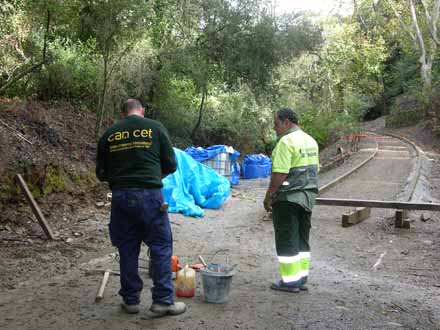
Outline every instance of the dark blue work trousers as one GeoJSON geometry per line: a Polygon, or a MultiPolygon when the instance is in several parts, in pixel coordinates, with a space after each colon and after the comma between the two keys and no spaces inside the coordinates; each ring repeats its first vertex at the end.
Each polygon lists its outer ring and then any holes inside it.
{"type": "Polygon", "coordinates": [[[140,293],[143,287],[143,282],[139,275],[138,266],[139,255],[142,241],[150,248],[151,270],[153,283],[152,294],[153,303],[169,305],[173,303],[173,289],[171,267],[172,245],[172,232],[167,212],[160,209],[163,204],[163,197],[160,189],[138,189],[128,188],[124,189],[113,189],[112,194],[111,219],[109,225],[110,236],[112,244],[118,248],[120,257],[120,275],[121,288],[119,293],[127,305],[140,304],[140,293]]]}

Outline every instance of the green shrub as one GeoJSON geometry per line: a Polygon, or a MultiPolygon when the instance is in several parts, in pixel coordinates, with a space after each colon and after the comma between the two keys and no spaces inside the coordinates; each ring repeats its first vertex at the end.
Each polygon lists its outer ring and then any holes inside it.
{"type": "Polygon", "coordinates": [[[89,104],[97,103],[98,83],[102,69],[99,60],[93,55],[92,51],[94,47],[92,43],[82,44],[63,43],[59,41],[55,41],[51,46],[52,63],[45,66],[41,72],[36,76],[34,89],[39,98],[44,100],[57,99],[68,99],[75,102],[85,102],[89,104]]]}
{"type": "Polygon", "coordinates": [[[68,177],[64,170],[60,167],[55,165],[48,165],[46,169],[46,174],[44,182],[41,188],[42,190],[42,196],[48,195],[53,192],[58,192],[62,191],[66,189],[68,177]]]}
{"type": "Polygon", "coordinates": [[[315,138],[321,148],[327,145],[334,140],[339,138],[359,131],[359,121],[357,113],[345,112],[335,112],[322,110],[310,102],[305,102],[296,106],[299,117],[299,126],[303,128],[306,132],[315,138]]]}
{"type": "Polygon", "coordinates": [[[401,127],[410,126],[417,122],[421,120],[422,116],[420,112],[421,111],[413,110],[410,110],[406,111],[400,111],[392,113],[386,117],[386,126],[388,127],[392,127],[396,128],[401,127]]]}
{"type": "Polygon", "coordinates": [[[14,199],[19,195],[20,191],[17,185],[14,181],[13,175],[5,173],[2,174],[3,179],[1,180],[0,189],[0,205],[6,202],[14,199]]]}
{"type": "Polygon", "coordinates": [[[363,118],[368,111],[376,105],[374,98],[370,95],[366,95],[354,92],[350,92],[345,94],[344,101],[344,112],[352,114],[349,115],[355,119],[359,119],[363,118]]]}
{"type": "Polygon", "coordinates": [[[198,132],[195,143],[204,146],[216,144],[224,144],[232,146],[243,154],[252,153],[268,152],[266,145],[270,142],[273,135],[272,128],[272,114],[271,109],[259,105],[250,91],[243,87],[241,90],[234,92],[230,91],[214,90],[208,102],[203,123],[198,132]]]}
{"type": "Polygon", "coordinates": [[[420,100],[420,96],[414,93],[408,94],[403,95],[396,98],[391,108],[390,113],[386,118],[386,127],[403,127],[412,125],[416,123],[422,119],[425,112],[424,110],[425,108],[424,104],[420,100]]]}
{"type": "Polygon", "coordinates": [[[154,113],[157,119],[163,123],[173,138],[173,143],[180,148],[185,147],[186,143],[190,144],[190,134],[197,121],[199,103],[201,98],[196,92],[194,84],[189,79],[181,79],[162,77],[157,87],[157,92],[154,105],[155,109],[154,113]]]}

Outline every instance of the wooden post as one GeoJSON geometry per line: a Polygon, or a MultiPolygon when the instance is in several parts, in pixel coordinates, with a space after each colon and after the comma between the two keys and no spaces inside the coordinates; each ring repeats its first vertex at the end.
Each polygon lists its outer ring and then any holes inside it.
{"type": "Polygon", "coordinates": [[[30,205],[33,212],[48,239],[52,240],[55,239],[54,235],[44,216],[41,211],[28,187],[26,183],[20,174],[15,175],[15,179],[17,183],[21,188],[27,200],[30,205]]]}
{"type": "Polygon", "coordinates": [[[395,215],[395,227],[398,228],[403,228],[403,224],[406,217],[406,210],[396,210],[395,215]]]}

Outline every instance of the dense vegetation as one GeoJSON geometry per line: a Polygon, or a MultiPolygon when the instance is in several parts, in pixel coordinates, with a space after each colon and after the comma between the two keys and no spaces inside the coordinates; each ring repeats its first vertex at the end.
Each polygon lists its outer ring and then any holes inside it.
{"type": "Polygon", "coordinates": [[[147,106],[148,116],[161,120],[168,128],[176,145],[183,147],[193,144],[206,145],[218,143],[231,145],[244,152],[256,152],[268,150],[272,141],[272,112],[282,106],[292,106],[300,113],[302,125],[323,145],[334,137],[356,131],[360,119],[391,113],[388,122],[395,125],[413,121],[434,109],[435,91],[439,81],[438,28],[440,0],[354,0],[354,14],[349,16],[320,17],[305,13],[276,15],[271,1],[258,0],[23,0],[0,0],[0,96],[24,100],[35,99],[44,101],[67,100],[79,108],[96,113],[96,135],[117,115],[121,101],[129,97],[139,98],[147,106]]]}

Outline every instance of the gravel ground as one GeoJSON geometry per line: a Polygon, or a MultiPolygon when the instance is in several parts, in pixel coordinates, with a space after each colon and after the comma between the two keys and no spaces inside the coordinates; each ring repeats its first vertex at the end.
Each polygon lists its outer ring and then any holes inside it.
{"type": "MultiPolygon", "coordinates": [[[[359,224],[348,228],[341,228],[341,216],[348,208],[319,206],[315,209],[311,234],[312,254],[312,266],[309,292],[296,294],[275,292],[269,289],[270,283],[278,277],[272,222],[262,220],[266,216],[261,203],[269,180],[243,180],[221,210],[207,210],[204,219],[193,219],[174,214],[170,215],[175,241],[175,254],[179,256],[182,263],[194,263],[199,253],[209,261],[227,262],[238,265],[238,270],[233,279],[229,303],[219,305],[204,303],[200,274],[196,296],[191,299],[178,299],[188,303],[188,312],[180,316],[153,320],[146,312],[151,301],[149,289],[151,281],[144,274],[145,286],[142,296],[142,313],[132,316],[122,313],[119,307],[119,278],[111,277],[102,303],[93,303],[101,275],[86,276],[84,270],[118,268],[107,234],[108,208],[96,209],[84,209],[79,213],[66,211],[66,226],[57,229],[72,239],[64,242],[46,243],[37,239],[31,242],[3,242],[0,251],[0,275],[7,285],[0,286],[0,329],[16,330],[45,329],[295,329],[345,329],[349,330],[380,329],[440,329],[440,277],[438,273],[440,250],[440,224],[436,213],[424,213],[424,221],[420,221],[421,212],[410,214],[411,230],[393,228],[392,211],[374,209],[370,218],[359,224]]],[[[403,198],[414,165],[413,152],[403,143],[395,139],[377,139],[380,150],[377,158],[356,173],[325,193],[324,197],[354,198],[390,200],[403,198]]],[[[433,158],[423,168],[422,179],[415,196],[434,200],[440,196],[439,191],[429,179],[440,180],[439,158],[433,158]]],[[[375,146],[375,141],[366,140],[361,143],[361,150],[339,167],[321,174],[321,185],[329,182],[368,157],[375,146]]]]}

